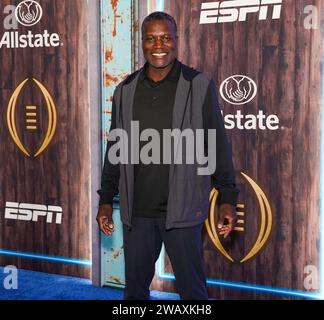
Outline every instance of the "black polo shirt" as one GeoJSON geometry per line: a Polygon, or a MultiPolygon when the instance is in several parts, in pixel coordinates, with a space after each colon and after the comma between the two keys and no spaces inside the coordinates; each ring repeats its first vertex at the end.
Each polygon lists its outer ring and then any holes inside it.
{"type": "MultiPolygon", "coordinates": [[[[172,116],[177,86],[181,71],[181,64],[177,59],[168,75],[161,81],[155,82],[147,77],[146,70],[141,75],[138,81],[135,94],[133,110],[133,121],[139,121],[139,125],[140,135],[143,130],[150,128],[157,130],[161,139],[160,144],[160,164],[145,164],[141,163],[134,165],[134,189],[133,216],[138,217],[166,217],[167,203],[169,191],[169,164],[162,164],[163,160],[163,147],[162,140],[163,129],[172,129],[172,116]]],[[[140,152],[144,145],[150,142],[140,142],[140,152]]]]}

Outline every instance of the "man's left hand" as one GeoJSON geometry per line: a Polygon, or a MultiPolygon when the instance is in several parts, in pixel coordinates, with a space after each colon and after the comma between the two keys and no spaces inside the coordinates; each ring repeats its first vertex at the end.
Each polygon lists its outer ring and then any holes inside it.
{"type": "Polygon", "coordinates": [[[219,234],[224,236],[224,238],[228,238],[227,237],[233,229],[237,219],[236,214],[236,207],[230,204],[224,203],[219,206],[219,216],[218,225],[217,223],[219,234]]]}

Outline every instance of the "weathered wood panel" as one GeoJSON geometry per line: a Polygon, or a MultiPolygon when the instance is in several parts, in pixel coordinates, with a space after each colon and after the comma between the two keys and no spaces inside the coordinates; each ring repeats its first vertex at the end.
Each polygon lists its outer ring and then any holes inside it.
{"type": "MultiPolygon", "coordinates": [[[[238,109],[244,114],[257,114],[262,109],[266,115],[276,114],[280,121],[279,130],[227,130],[232,146],[238,185],[241,190],[239,202],[245,206],[245,233],[236,232],[229,241],[224,242],[224,246],[235,258],[236,262],[232,263],[225,259],[216,249],[206,233],[204,235],[204,254],[208,278],[304,291],[304,268],[308,265],[319,266],[319,185],[320,139],[322,104],[321,85],[322,87],[323,39],[321,28],[324,16],[323,2],[318,0],[283,0],[281,18],[277,20],[268,19],[260,22],[257,14],[250,14],[246,22],[238,22],[200,25],[199,20],[201,7],[202,0],[174,1],[165,1],[166,11],[176,18],[179,31],[179,59],[213,77],[218,86],[229,76],[240,74],[251,77],[257,83],[258,93],[255,99],[243,106],[234,106],[219,98],[224,115],[235,114],[238,109]],[[240,172],[246,173],[260,186],[270,203],[273,219],[271,234],[266,244],[256,256],[244,263],[238,262],[249,250],[257,238],[260,227],[260,209],[256,196],[251,188],[241,176],[240,172]],[[318,13],[318,29],[305,29],[304,24],[306,16],[303,9],[308,5],[316,6],[318,13]]],[[[216,298],[238,299],[275,298],[275,296],[246,291],[232,290],[209,286],[210,295],[216,298]]],[[[155,279],[152,288],[168,291],[174,291],[174,282],[155,279]]],[[[166,260],[166,272],[170,271],[169,262],[166,260]]]]}
{"type": "MultiPolygon", "coordinates": [[[[0,150],[2,159],[0,166],[1,185],[0,196],[0,249],[19,251],[55,256],[90,260],[90,142],[88,71],[88,2],[81,0],[38,0],[43,10],[43,16],[40,22],[30,27],[18,26],[18,34],[25,34],[30,30],[34,33],[42,33],[46,29],[50,33],[57,33],[60,37],[59,47],[12,49],[1,47],[0,52],[0,82],[1,86],[0,103],[0,135],[1,139],[0,150]],[[26,78],[39,80],[49,91],[55,103],[57,114],[57,127],[53,139],[46,150],[36,158],[28,158],[15,145],[9,134],[6,118],[8,102],[15,88],[26,78]],[[62,224],[48,224],[42,219],[38,222],[12,220],[4,219],[6,201],[62,206],[63,212],[62,224]]],[[[35,150],[46,134],[48,118],[45,101],[38,88],[29,81],[17,101],[16,125],[23,144],[30,150],[35,150]],[[37,105],[37,119],[38,127],[35,132],[25,130],[25,105],[37,105]]],[[[13,264],[20,268],[89,277],[91,268],[78,265],[46,262],[42,261],[0,256],[0,265],[13,264]]],[[[20,1],[2,0],[0,6],[0,13],[9,4],[18,5],[20,1]]],[[[0,36],[6,31],[1,23],[0,36]]]]}

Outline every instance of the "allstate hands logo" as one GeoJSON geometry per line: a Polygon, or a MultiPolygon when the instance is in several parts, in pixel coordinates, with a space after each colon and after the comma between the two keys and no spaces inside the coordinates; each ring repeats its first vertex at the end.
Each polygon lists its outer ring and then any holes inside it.
{"type": "Polygon", "coordinates": [[[230,77],[223,81],[220,87],[220,94],[224,100],[231,104],[238,105],[242,105],[247,103],[251,101],[256,96],[257,92],[257,86],[255,82],[250,78],[246,76],[242,75],[235,75],[230,77]]]}
{"type": "Polygon", "coordinates": [[[28,26],[32,26],[38,23],[42,17],[43,13],[42,6],[41,8],[40,4],[33,0],[27,0],[20,2],[16,8],[15,12],[15,16],[17,20],[21,25],[28,26]]]}

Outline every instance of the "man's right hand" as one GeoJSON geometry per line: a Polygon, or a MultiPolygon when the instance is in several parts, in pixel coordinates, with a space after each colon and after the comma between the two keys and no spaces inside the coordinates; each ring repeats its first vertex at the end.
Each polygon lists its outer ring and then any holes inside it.
{"type": "Polygon", "coordinates": [[[109,204],[99,205],[98,213],[96,218],[99,228],[105,235],[110,236],[113,234],[114,228],[114,223],[112,218],[113,210],[112,205],[109,204]]]}

